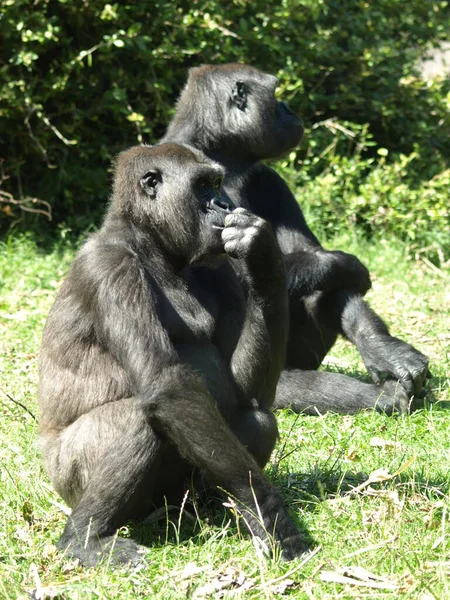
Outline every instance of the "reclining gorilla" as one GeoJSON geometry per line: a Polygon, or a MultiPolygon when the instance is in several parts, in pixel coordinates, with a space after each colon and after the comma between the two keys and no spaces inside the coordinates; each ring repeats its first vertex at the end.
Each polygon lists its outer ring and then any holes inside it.
{"type": "Polygon", "coordinates": [[[286,363],[277,389],[275,407],[290,407],[295,410],[313,414],[328,411],[351,413],[363,408],[376,408],[387,412],[408,410],[411,397],[420,395],[428,370],[427,358],[411,346],[390,335],[386,325],[361,298],[371,286],[368,271],[355,257],[341,252],[324,250],[305,222],[301,209],[283,179],[259,161],[277,157],[296,146],[303,136],[302,121],[282,102],[277,102],[274,94],[278,79],[249,66],[229,64],[216,66],[212,65],[191,69],[188,81],[178,101],[176,113],[163,140],[189,144],[199,149],[226,168],[224,189],[235,205],[247,208],[271,223],[284,256],[289,288],[290,326],[286,363]],[[315,371],[338,337],[340,333],[356,345],[373,380],[377,385],[364,383],[340,374],[315,371]],[[386,375],[390,380],[382,381],[386,375]]]}
{"type": "Polygon", "coordinates": [[[144,517],[154,507],[181,501],[192,468],[197,467],[208,484],[218,486],[235,498],[253,534],[266,541],[272,533],[287,560],[302,554],[308,545],[296,529],[281,498],[262,473],[279,434],[271,408],[284,358],[288,324],[288,307],[283,259],[270,225],[242,208],[236,209],[220,191],[224,170],[197,150],[173,144],[134,147],[118,156],[111,202],[104,223],[79,252],[48,316],[40,356],[40,443],[46,467],[55,488],[73,509],[58,546],[87,565],[93,565],[113,551],[112,558],[119,563],[138,563],[140,548],[134,541],[115,537],[115,530],[130,519],[144,517]],[[231,266],[229,256],[242,264],[241,281],[231,266]]]}

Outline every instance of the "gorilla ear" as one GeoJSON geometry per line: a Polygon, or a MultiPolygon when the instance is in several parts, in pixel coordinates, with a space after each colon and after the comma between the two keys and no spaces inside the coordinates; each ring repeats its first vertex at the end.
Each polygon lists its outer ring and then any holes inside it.
{"type": "Polygon", "coordinates": [[[140,184],[142,188],[150,197],[150,198],[155,199],[157,194],[157,190],[158,186],[162,183],[162,176],[160,171],[156,170],[151,170],[146,173],[141,179],[140,184]]]}
{"type": "Polygon", "coordinates": [[[237,81],[234,86],[232,92],[231,98],[231,102],[238,108],[242,111],[246,110],[247,105],[248,95],[248,89],[246,85],[241,81],[237,81]]]}

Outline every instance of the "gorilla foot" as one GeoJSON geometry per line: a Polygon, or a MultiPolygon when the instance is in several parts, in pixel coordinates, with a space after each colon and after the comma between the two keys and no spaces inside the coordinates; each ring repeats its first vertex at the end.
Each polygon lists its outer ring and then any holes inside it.
{"type": "Polygon", "coordinates": [[[377,396],[374,402],[374,408],[380,412],[384,412],[387,414],[399,413],[400,414],[407,414],[410,412],[412,402],[410,397],[400,381],[389,380],[377,385],[369,385],[373,389],[373,393],[377,396]]]}
{"type": "Polygon", "coordinates": [[[245,515],[245,523],[258,546],[258,539],[262,549],[266,555],[276,556],[281,552],[281,560],[288,561],[303,557],[317,545],[308,533],[300,533],[290,516],[286,506],[276,490],[271,490],[264,502],[259,505],[258,516],[247,510],[243,511],[245,515]]]}
{"type": "Polygon", "coordinates": [[[379,396],[376,403],[375,408],[388,414],[396,413],[407,414],[416,410],[423,408],[425,399],[427,395],[427,391],[423,388],[417,396],[412,396],[405,388],[402,380],[397,381],[391,380],[387,380],[381,384],[373,386],[379,391],[379,396]]]}
{"type": "Polygon", "coordinates": [[[67,540],[62,536],[57,545],[60,550],[64,552],[65,556],[79,559],[82,564],[87,567],[94,567],[103,562],[107,562],[114,567],[128,566],[134,568],[142,565],[144,549],[132,540],[119,538],[115,535],[96,539],[89,538],[86,544],[74,538],[67,540]]]}
{"type": "Polygon", "coordinates": [[[281,550],[281,557],[283,561],[291,561],[297,558],[304,558],[311,553],[312,548],[310,543],[306,540],[304,536],[300,534],[296,534],[296,535],[285,538],[279,542],[281,550]]]}

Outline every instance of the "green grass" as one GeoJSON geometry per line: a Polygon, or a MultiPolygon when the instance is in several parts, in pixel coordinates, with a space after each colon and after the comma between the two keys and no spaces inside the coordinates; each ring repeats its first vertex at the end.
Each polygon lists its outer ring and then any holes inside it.
{"type": "MultiPolygon", "coordinates": [[[[281,438],[267,470],[269,477],[280,487],[297,521],[320,543],[320,549],[305,565],[260,559],[249,537],[238,528],[231,514],[221,510],[171,512],[150,525],[130,525],[120,535],[133,534],[149,543],[147,567],[139,571],[111,570],[106,564],[95,570],[84,569],[59,555],[54,546],[65,523],[64,505],[50,485],[36,448],[37,424],[19,402],[36,415],[37,356],[44,321],[60,284],[73,257],[73,249],[61,246],[49,253],[40,252],[25,238],[0,247],[0,598],[26,598],[31,590],[54,585],[53,593],[65,598],[247,598],[420,598],[450,598],[450,540],[449,533],[450,426],[449,411],[450,297],[449,272],[418,260],[405,259],[397,242],[364,244],[342,239],[329,246],[355,251],[370,267],[375,285],[368,298],[374,308],[387,319],[393,333],[413,343],[430,357],[433,376],[430,398],[434,401],[410,416],[392,418],[370,412],[347,417],[330,414],[319,417],[296,416],[288,411],[279,414],[281,438]],[[378,473],[383,481],[367,485],[368,476],[378,473]],[[336,582],[343,574],[353,578],[353,585],[336,582]],[[361,568],[380,578],[370,579],[361,568]],[[380,589],[364,586],[378,584],[380,589]]],[[[326,368],[366,378],[357,350],[341,340],[328,358],[326,368]]]]}

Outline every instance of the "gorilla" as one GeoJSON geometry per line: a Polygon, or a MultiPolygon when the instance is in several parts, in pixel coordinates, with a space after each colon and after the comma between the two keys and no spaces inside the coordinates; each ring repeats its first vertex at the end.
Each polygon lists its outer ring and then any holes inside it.
{"type": "Polygon", "coordinates": [[[285,103],[275,100],[276,78],[249,66],[237,64],[207,65],[190,70],[187,83],[178,101],[175,114],[162,141],[184,143],[199,149],[226,169],[224,189],[235,205],[246,208],[271,223],[284,257],[289,293],[290,326],[285,366],[276,391],[275,408],[291,407],[294,411],[315,414],[329,410],[349,414],[365,408],[374,408],[387,413],[408,411],[413,396],[423,396],[422,388],[428,374],[428,362],[425,356],[410,345],[391,335],[383,321],[362,299],[371,285],[368,271],[356,257],[342,252],[325,250],[308,227],[300,208],[284,180],[272,169],[260,161],[278,157],[298,144],[303,136],[302,121],[285,103]],[[364,383],[342,374],[316,371],[335,342],[340,333],[357,346],[374,384],[364,383]]]}
{"type": "Polygon", "coordinates": [[[115,531],[129,520],[145,517],[153,508],[182,501],[187,481],[195,468],[208,486],[217,486],[234,499],[248,529],[270,549],[278,545],[287,561],[301,555],[309,546],[291,520],[281,496],[262,473],[278,437],[277,423],[271,409],[284,359],[288,326],[288,302],[283,258],[270,225],[247,210],[235,207],[222,192],[223,168],[192,147],[170,144],[134,147],[120,154],[116,162],[112,197],[101,229],[90,237],[79,252],[48,316],[42,340],[39,374],[40,430],[39,441],[45,465],[55,489],[73,509],[58,544],[60,549],[90,567],[109,556],[116,564],[138,564],[142,550],[134,540],[118,538],[115,531]],[[231,259],[242,266],[239,272],[231,266],[231,259]]]}

